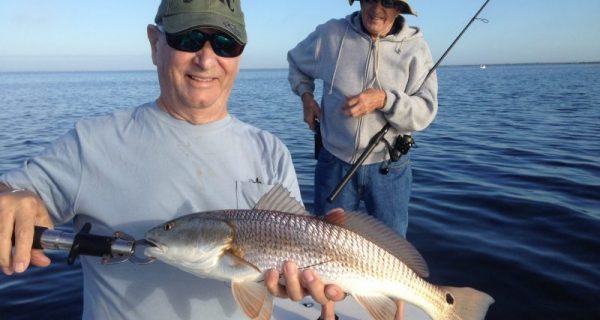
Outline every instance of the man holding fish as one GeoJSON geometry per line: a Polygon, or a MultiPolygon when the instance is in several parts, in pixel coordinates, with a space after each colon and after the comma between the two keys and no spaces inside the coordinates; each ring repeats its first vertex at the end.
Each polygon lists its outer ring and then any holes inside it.
{"type": "MultiPolygon", "coordinates": [[[[0,179],[0,266],[5,274],[22,273],[31,265],[48,266],[51,260],[40,250],[31,250],[34,225],[50,227],[72,221],[77,230],[90,221],[94,233],[110,235],[116,230],[125,230],[136,238],[142,238],[146,231],[158,224],[188,213],[228,208],[248,209],[274,185],[283,185],[299,201],[300,192],[289,152],[282,142],[269,133],[246,124],[230,115],[227,110],[227,102],[239,69],[240,57],[247,41],[243,14],[239,1],[209,0],[162,0],[154,24],[146,27],[153,61],[157,68],[161,94],[156,101],[100,118],[79,121],[72,130],[51,145],[41,154],[25,162],[24,167],[4,174],[0,179]],[[11,243],[13,232],[15,236],[14,250],[11,243]]],[[[101,265],[98,258],[81,257],[84,279],[84,319],[240,319],[246,317],[231,296],[231,289],[221,281],[201,279],[161,263],[139,266],[129,264],[101,265]]],[[[344,298],[344,294],[338,286],[324,286],[309,269],[299,274],[294,263],[286,263],[283,270],[289,289],[276,293],[297,298],[308,292],[320,303],[344,298]]],[[[267,280],[268,287],[280,289],[277,277],[267,280]]]]}

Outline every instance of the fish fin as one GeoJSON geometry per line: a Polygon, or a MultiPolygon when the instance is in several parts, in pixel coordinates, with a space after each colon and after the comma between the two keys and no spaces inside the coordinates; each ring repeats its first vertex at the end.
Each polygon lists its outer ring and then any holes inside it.
{"type": "Polygon", "coordinates": [[[467,287],[457,288],[459,287],[440,287],[446,294],[446,303],[452,305],[452,308],[460,319],[484,319],[488,309],[491,304],[494,303],[494,299],[486,293],[467,287]]]}
{"type": "Polygon", "coordinates": [[[254,319],[269,319],[271,315],[273,306],[273,298],[268,292],[266,287],[260,283],[249,281],[243,282],[232,282],[232,292],[235,300],[249,318],[254,319]]]}
{"type": "Polygon", "coordinates": [[[321,217],[323,220],[329,223],[340,226],[344,226],[346,222],[346,214],[343,208],[335,208],[326,213],[325,215],[321,217]]]}
{"type": "Polygon", "coordinates": [[[271,318],[272,313],[273,309],[273,296],[269,293],[265,298],[263,305],[256,319],[254,320],[270,320],[271,318]]]}
{"type": "Polygon", "coordinates": [[[359,212],[344,212],[343,209],[332,209],[323,219],[324,221],[344,228],[351,231],[359,234],[374,243],[399,259],[421,277],[425,278],[429,276],[429,272],[428,267],[424,259],[413,245],[379,220],[367,214],[359,212]]]}
{"type": "Polygon", "coordinates": [[[257,203],[254,208],[256,210],[263,210],[276,211],[296,214],[303,215],[310,215],[299,201],[293,197],[292,197],[290,192],[284,187],[280,184],[277,184],[269,191],[262,196],[257,203]]]}
{"type": "Polygon", "coordinates": [[[226,253],[222,255],[220,267],[220,270],[223,275],[229,275],[241,282],[246,280],[259,278],[261,274],[260,270],[257,266],[253,264],[241,257],[242,253],[233,251],[233,249],[229,249],[226,253]]]}
{"type": "Polygon", "coordinates": [[[396,311],[396,305],[393,300],[386,296],[381,295],[371,296],[364,296],[353,294],[353,296],[360,305],[365,309],[366,309],[373,319],[378,320],[385,320],[394,319],[396,311]]]}

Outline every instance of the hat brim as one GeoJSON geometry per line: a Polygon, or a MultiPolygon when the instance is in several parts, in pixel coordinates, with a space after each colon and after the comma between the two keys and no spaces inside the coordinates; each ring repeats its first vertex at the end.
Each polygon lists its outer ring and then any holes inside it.
{"type": "Polygon", "coordinates": [[[408,3],[403,1],[399,1],[399,2],[403,2],[405,5],[404,11],[403,9],[401,12],[403,14],[408,14],[412,15],[417,16],[417,12],[414,10],[413,9],[408,3]]]}
{"type": "MultiPolygon", "coordinates": [[[[405,4],[405,8],[399,13],[406,14],[410,14],[416,16],[417,16],[417,12],[414,10],[412,8],[407,2],[403,1],[396,1],[398,2],[402,2],[405,4]]],[[[350,5],[352,5],[353,4],[355,0],[348,0],[350,5]]]]}
{"type": "Polygon", "coordinates": [[[162,25],[165,31],[169,33],[176,33],[190,29],[203,27],[216,29],[224,32],[228,34],[241,44],[245,45],[247,42],[247,35],[244,26],[224,16],[212,13],[193,13],[179,14],[171,16],[166,16],[162,17],[162,25]]]}

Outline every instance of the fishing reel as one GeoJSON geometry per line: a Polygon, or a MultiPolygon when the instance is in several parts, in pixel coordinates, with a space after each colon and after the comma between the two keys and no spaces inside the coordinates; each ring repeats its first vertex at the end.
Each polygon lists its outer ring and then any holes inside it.
{"type": "Polygon", "coordinates": [[[393,146],[390,145],[388,141],[384,139],[386,145],[389,153],[391,162],[395,162],[399,160],[402,155],[406,155],[412,147],[417,147],[413,137],[410,135],[401,135],[397,137],[395,142],[393,146]]]}
{"type": "MultiPolygon", "coordinates": [[[[385,139],[383,139],[388,149],[389,154],[391,162],[396,162],[400,159],[402,155],[406,155],[412,147],[416,147],[417,146],[414,139],[411,135],[401,135],[397,137],[395,142],[393,146],[385,139]]],[[[385,175],[389,173],[389,169],[386,160],[381,168],[380,172],[385,175]]]]}
{"type": "Polygon", "coordinates": [[[393,148],[389,148],[390,157],[392,162],[395,162],[399,160],[401,156],[407,154],[412,147],[416,147],[416,143],[411,135],[399,135],[396,140],[393,148]]]}

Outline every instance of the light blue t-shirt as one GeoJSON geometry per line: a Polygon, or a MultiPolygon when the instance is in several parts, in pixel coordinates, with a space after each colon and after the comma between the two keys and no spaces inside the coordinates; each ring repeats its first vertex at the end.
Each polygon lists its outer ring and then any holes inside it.
{"type": "MultiPolygon", "coordinates": [[[[119,229],[140,240],[148,229],[176,217],[195,212],[220,209],[251,208],[261,196],[275,184],[282,184],[300,201],[300,191],[289,151],[281,141],[270,133],[246,124],[231,116],[206,125],[194,125],[173,118],[159,109],[154,102],[126,111],[117,112],[108,116],[78,122],[73,130],[54,143],[41,154],[27,161],[21,169],[5,173],[0,180],[15,188],[25,188],[36,192],[44,200],[55,223],[60,225],[73,219],[77,230],[86,222],[92,222],[92,233],[110,235],[119,229]]],[[[159,262],[148,265],[135,265],[128,263],[113,265],[101,265],[99,257],[80,257],[84,274],[84,319],[245,319],[243,312],[237,307],[227,283],[199,278],[159,262]]]]}

